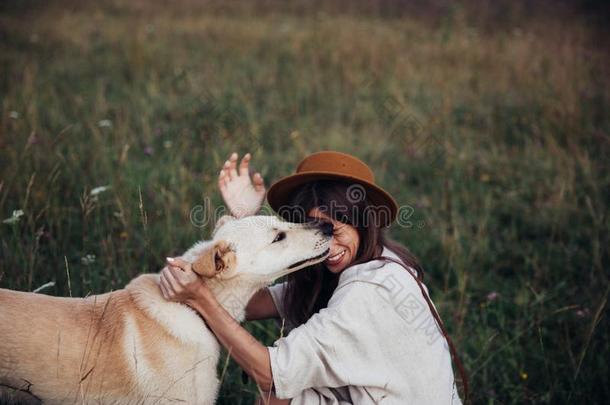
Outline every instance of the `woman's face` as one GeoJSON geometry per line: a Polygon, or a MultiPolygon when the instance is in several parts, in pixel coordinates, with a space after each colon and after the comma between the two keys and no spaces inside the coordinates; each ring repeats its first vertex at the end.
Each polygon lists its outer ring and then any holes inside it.
{"type": "Polygon", "coordinates": [[[322,212],[318,208],[314,208],[307,214],[313,218],[332,223],[334,228],[333,235],[330,246],[330,254],[324,263],[330,271],[337,274],[341,272],[355,260],[358,251],[359,243],[359,235],[356,228],[350,225],[334,220],[322,212]]]}

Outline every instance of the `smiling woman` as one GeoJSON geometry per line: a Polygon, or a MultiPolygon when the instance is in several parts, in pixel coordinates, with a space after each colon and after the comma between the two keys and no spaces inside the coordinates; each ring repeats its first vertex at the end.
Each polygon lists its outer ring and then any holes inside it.
{"type": "Polygon", "coordinates": [[[400,257],[401,261],[421,275],[423,271],[416,258],[404,247],[386,237],[379,223],[378,211],[369,209],[372,205],[365,195],[355,199],[349,197],[351,184],[339,178],[338,180],[321,180],[305,184],[299,190],[278,212],[282,213],[285,219],[295,222],[301,222],[312,218],[331,222],[334,228],[330,256],[324,262],[292,274],[288,278],[283,298],[286,303],[287,320],[294,326],[303,323],[314,313],[326,306],[337,285],[341,272],[349,266],[367,262],[380,255],[384,246],[389,248],[400,257]],[[300,215],[304,212],[309,214],[304,218],[300,215]]]}
{"type": "MultiPolygon", "coordinates": [[[[259,291],[248,303],[246,319],[281,318],[286,320],[288,335],[276,341],[273,347],[263,346],[223,310],[201,281],[187,278],[185,274],[170,267],[163,271],[165,279],[178,286],[182,294],[166,293],[169,299],[185,302],[201,314],[210,328],[236,361],[256,382],[264,393],[258,402],[274,404],[378,404],[382,399],[385,404],[460,404],[452,368],[446,332],[422,282],[423,272],[416,259],[406,248],[386,238],[383,230],[395,219],[397,208],[394,199],[374,183],[373,173],[363,162],[349,155],[336,152],[320,152],[309,156],[300,163],[295,174],[280,180],[271,187],[267,196],[270,206],[290,222],[321,223],[320,232],[332,237],[326,260],[290,274],[286,282],[259,291]]],[[[243,160],[237,173],[237,155],[233,154],[220,173],[219,185],[228,207],[241,207],[233,213],[239,215],[258,211],[264,194],[263,179],[256,175],[253,186],[248,171],[249,156],[243,160]]],[[[286,235],[279,232],[272,243],[282,244],[286,235]]]]}

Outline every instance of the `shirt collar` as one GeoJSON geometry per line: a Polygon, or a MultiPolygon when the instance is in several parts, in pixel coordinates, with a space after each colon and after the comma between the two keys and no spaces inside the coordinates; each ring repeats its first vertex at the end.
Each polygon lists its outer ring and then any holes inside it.
{"type": "MultiPolygon", "coordinates": [[[[367,274],[380,268],[387,264],[387,262],[382,260],[373,260],[355,265],[349,267],[342,272],[339,277],[338,286],[342,285],[348,282],[363,278],[368,279],[375,274],[367,274]]],[[[401,259],[393,252],[384,245],[381,256],[386,256],[401,261],[401,259]]]]}

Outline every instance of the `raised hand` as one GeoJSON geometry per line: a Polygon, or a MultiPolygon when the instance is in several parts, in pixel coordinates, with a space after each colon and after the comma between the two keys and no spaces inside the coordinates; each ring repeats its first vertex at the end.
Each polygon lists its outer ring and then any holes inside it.
{"type": "Polygon", "coordinates": [[[248,153],[243,157],[239,165],[239,172],[237,168],[238,154],[234,152],[224,164],[220,172],[218,180],[218,184],[224,201],[233,216],[240,218],[255,214],[259,211],[265,197],[265,188],[263,179],[260,173],[255,173],[251,178],[249,172],[249,163],[252,156],[248,153]]]}

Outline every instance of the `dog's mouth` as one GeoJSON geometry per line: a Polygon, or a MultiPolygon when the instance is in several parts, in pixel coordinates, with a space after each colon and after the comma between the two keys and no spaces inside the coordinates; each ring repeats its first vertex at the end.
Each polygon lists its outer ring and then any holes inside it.
{"type": "Polygon", "coordinates": [[[325,258],[329,255],[330,251],[330,249],[326,249],[324,252],[316,256],[306,259],[297,262],[289,266],[288,269],[293,269],[308,263],[318,262],[325,258]]]}

